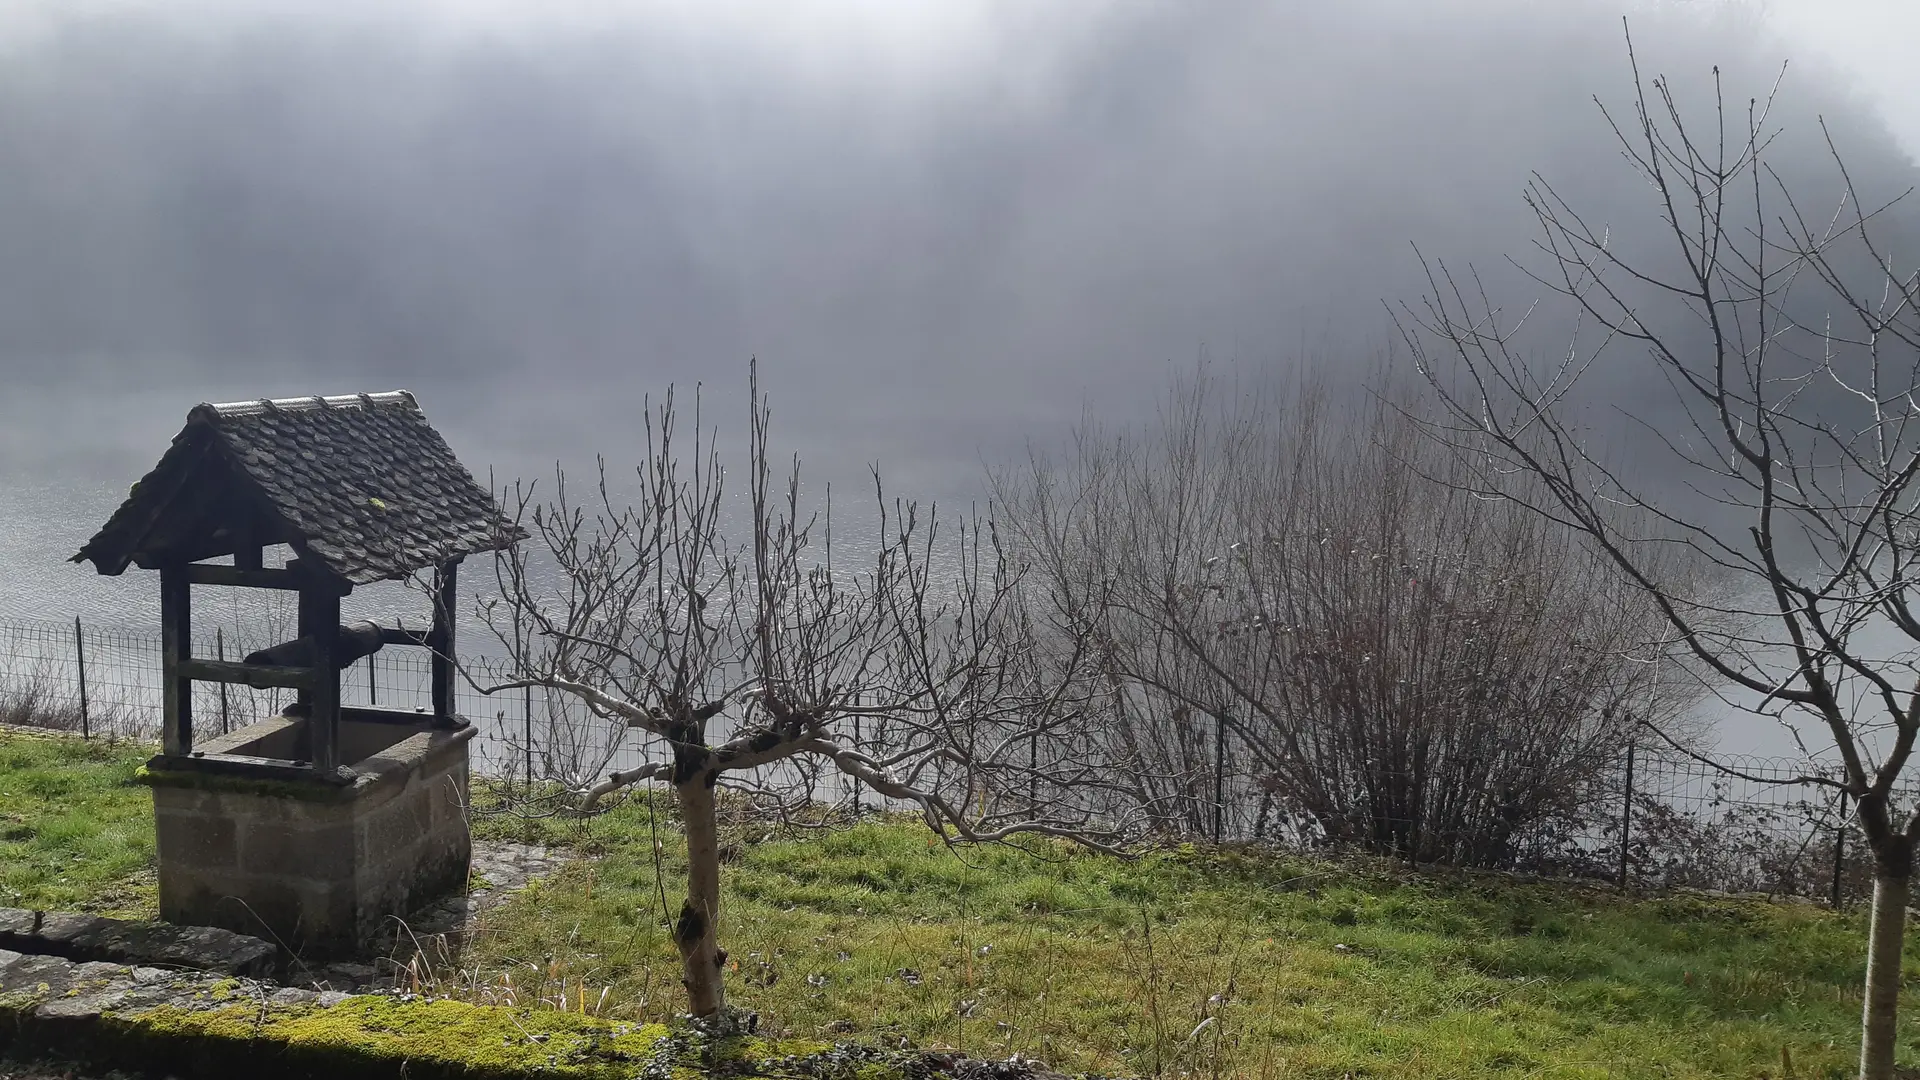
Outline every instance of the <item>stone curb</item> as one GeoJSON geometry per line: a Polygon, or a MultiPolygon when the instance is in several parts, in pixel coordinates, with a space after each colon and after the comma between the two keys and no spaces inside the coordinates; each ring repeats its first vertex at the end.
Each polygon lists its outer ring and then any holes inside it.
{"type": "Polygon", "coordinates": [[[142,1069],[167,1064],[162,1058],[141,1053],[112,1053],[111,1021],[163,1009],[184,1014],[225,1008],[250,999],[328,1007],[348,997],[343,994],[324,995],[231,976],[31,954],[0,948],[0,1056],[54,1050],[85,1059],[102,1059],[104,1063],[142,1069]]]}
{"type": "Polygon", "coordinates": [[[197,1076],[273,1076],[278,1080],[426,1080],[457,1077],[481,1080],[545,1076],[594,1079],[636,1076],[653,1037],[565,1013],[545,1022],[537,1015],[508,1016],[513,1010],[308,990],[247,978],[27,954],[0,948],[0,1060],[55,1056],[96,1066],[197,1076]],[[463,1031],[449,1046],[394,1037],[396,1019],[411,1005],[422,1013],[414,1025],[428,1032],[436,1025],[494,1032],[493,1046],[463,1031]],[[503,1037],[516,1060],[507,1065],[496,1060],[503,1037]],[[340,1013],[338,1025],[326,1026],[329,1013],[340,1013]]]}
{"type": "Polygon", "coordinates": [[[0,949],[29,954],[134,966],[193,968],[222,974],[266,978],[276,971],[278,950],[265,941],[221,929],[0,907],[0,949]]]}
{"type": "Polygon", "coordinates": [[[1069,1080],[1034,1061],[982,1061],[950,1053],[885,1049],[853,1043],[765,1042],[750,1038],[710,1040],[660,1025],[633,1026],[558,1011],[508,1009],[449,1001],[311,991],[257,980],[0,951],[0,1062],[57,1059],[97,1068],[191,1077],[270,1076],[277,1080],[666,1080],[678,1076],[802,1077],[837,1080],[1069,1080]]]}

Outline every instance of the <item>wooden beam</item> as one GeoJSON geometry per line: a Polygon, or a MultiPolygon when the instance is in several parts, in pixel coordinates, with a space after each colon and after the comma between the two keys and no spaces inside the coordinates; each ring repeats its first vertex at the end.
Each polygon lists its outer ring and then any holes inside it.
{"type": "Polygon", "coordinates": [[[137,553],[134,560],[137,565],[150,569],[163,569],[169,565],[190,565],[208,559],[220,558],[234,554],[235,547],[230,537],[216,539],[195,536],[174,545],[152,550],[144,549],[137,553]]]}
{"type": "Polygon", "coordinates": [[[161,595],[163,734],[164,753],[184,757],[192,752],[191,709],[192,699],[191,678],[183,669],[183,664],[191,662],[190,578],[177,565],[161,568],[161,595]]]}
{"type": "Polygon", "coordinates": [[[216,660],[190,659],[180,662],[179,670],[183,676],[200,681],[245,685],[258,689],[273,687],[288,688],[305,688],[313,684],[316,675],[312,669],[274,665],[249,664],[216,660]]]}
{"type": "Polygon", "coordinates": [[[291,591],[297,591],[310,584],[310,579],[292,571],[281,569],[253,569],[215,564],[193,563],[184,568],[192,584],[233,586],[291,591]]]}
{"type": "Polygon", "coordinates": [[[433,628],[430,632],[431,662],[431,692],[432,712],[437,722],[445,724],[452,718],[453,684],[454,626],[458,595],[457,572],[460,558],[453,558],[439,565],[435,571],[435,604],[433,628]]]}
{"type": "Polygon", "coordinates": [[[233,566],[241,570],[261,570],[264,565],[264,545],[262,541],[263,530],[256,514],[241,510],[232,537],[234,543],[233,566]]]}
{"type": "Polygon", "coordinates": [[[409,710],[354,707],[343,707],[342,718],[346,721],[386,724],[401,726],[418,726],[432,719],[424,712],[409,710]]]}
{"type": "Polygon", "coordinates": [[[308,721],[312,760],[321,773],[330,775],[338,765],[338,733],[340,690],[340,673],[336,664],[340,610],[340,595],[324,587],[301,590],[298,619],[300,636],[311,637],[314,643],[314,665],[309,686],[302,690],[301,699],[310,708],[308,721]]]}
{"type": "Polygon", "coordinates": [[[352,583],[331,573],[318,560],[308,556],[298,556],[288,561],[284,571],[296,575],[307,587],[330,590],[340,597],[350,595],[355,587],[352,583]]]}

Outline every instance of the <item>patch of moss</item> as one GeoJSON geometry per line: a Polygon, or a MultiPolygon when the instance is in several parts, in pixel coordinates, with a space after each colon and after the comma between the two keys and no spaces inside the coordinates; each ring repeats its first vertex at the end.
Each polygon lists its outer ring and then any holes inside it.
{"type": "Polygon", "coordinates": [[[195,1061],[217,1063],[222,1046],[256,1058],[263,1049],[278,1059],[278,1070],[295,1076],[383,1075],[403,1061],[409,1076],[517,1077],[531,1074],[595,1080],[629,1077],[652,1060],[653,1046],[669,1032],[661,1025],[629,1026],[557,1011],[527,1011],[446,1001],[407,1001],[369,995],[324,1008],[314,1005],[262,1009],[252,1003],[202,1011],[166,1007],[115,1021],[119,1034],[134,1042],[191,1049],[195,1061]]]}
{"type": "Polygon", "coordinates": [[[325,1008],[314,1005],[267,1008],[249,1003],[202,1011],[166,1007],[116,1021],[122,1033],[142,1042],[196,1047],[195,1059],[212,1065],[222,1056],[212,1049],[225,1046],[255,1057],[264,1049],[279,1059],[278,1070],[289,1075],[338,1076],[381,1074],[404,1061],[407,1076],[518,1077],[533,1075],[598,1080],[694,1070],[697,1075],[762,1075],[769,1063],[794,1061],[826,1052],[828,1045],[806,1040],[765,1040],[751,1037],[704,1041],[657,1024],[629,1025],[555,1010],[524,1010],[473,1005],[449,1000],[409,1000],[365,995],[325,1008]]]}
{"type": "Polygon", "coordinates": [[[937,1078],[942,1070],[925,1067],[916,1054],[850,1043],[830,1044],[801,1038],[705,1037],[694,1031],[660,1024],[624,1024],[567,1012],[480,1006],[455,1001],[359,996],[327,1008],[316,1004],[269,1006],[209,987],[208,1000],[234,999],[232,1004],[200,1010],[169,1006],[129,1013],[105,1013],[97,1023],[38,1022],[34,1010],[49,999],[43,983],[41,993],[0,993],[0,1044],[24,1052],[52,1052],[101,1066],[167,1070],[183,1075],[274,1075],[280,1080],[387,1080],[523,1080],[532,1076],[585,1080],[709,1080],[716,1077],[806,1077],[815,1080],[900,1080],[907,1076],[937,1078]]]}

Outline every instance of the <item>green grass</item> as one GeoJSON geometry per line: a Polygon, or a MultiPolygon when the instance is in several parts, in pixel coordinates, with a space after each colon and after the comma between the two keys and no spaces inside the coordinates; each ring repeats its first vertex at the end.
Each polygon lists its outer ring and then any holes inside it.
{"type": "Polygon", "coordinates": [[[158,907],[152,866],[154,846],[152,801],[149,789],[133,780],[135,771],[153,752],[144,744],[12,733],[0,734],[0,905],[152,918],[158,907]]]}
{"type": "MultiPolygon", "coordinates": [[[[1688,897],[1624,900],[1606,890],[1464,875],[1412,875],[1387,868],[1183,849],[1125,862],[1051,844],[950,851],[910,820],[768,840],[766,826],[733,826],[722,937],[731,954],[730,1001],[760,1012],[777,1034],[817,1037],[840,1031],[1000,1057],[1017,1052],[1069,1070],[1168,1076],[1329,1077],[1781,1077],[1783,1048],[1798,1078],[1852,1075],[1864,920],[1796,904],[1688,897]]],[[[574,842],[593,855],[497,911],[464,966],[465,990],[523,1001],[540,998],[631,1020],[658,1020],[680,1007],[677,961],[665,934],[646,805],[638,800],[587,826],[534,822],[530,838],[574,842]]],[[[659,829],[667,906],[676,910],[683,866],[668,822],[659,829]]]]}
{"type": "MultiPolygon", "coordinates": [[[[1016,1052],[1064,1069],[1115,1074],[1272,1077],[1781,1077],[1784,1048],[1799,1078],[1851,1075],[1865,919],[1793,904],[1677,897],[1625,901],[1604,890],[1190,849],[1157,852],[1130,863],[1051,844],[948,851],[915,822],[891,821],[804,835],[740,822],[729,827],[723,936],[732,1001],[760,1012],[769,1035],[944,1046],[1000,1058],[1016,1052]]],[[[672,821],[658,821],[660,882],[645,798],[589,822],[481,817],[475,832],[574,845],[585,857],[490,913],[477,944],[425,988],[476,1001],[552,1007],[628,1022],[662,1020],[683,1007],[676,958],[662,927],[662,899],[675,912],[684,869],[672,821]]],[[[148,913],[152,910],[150,800],[131,774],[148,749],[0,734],[0,904],[148,913]]],[[[1920,995],[1909,995],[1902,1008],[1920,1018],[1920,995]]]]}

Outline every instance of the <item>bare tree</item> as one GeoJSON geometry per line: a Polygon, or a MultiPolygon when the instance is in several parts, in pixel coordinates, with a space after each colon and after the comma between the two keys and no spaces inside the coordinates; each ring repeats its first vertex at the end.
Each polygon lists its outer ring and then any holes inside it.
{"type": "Polygon", "coordinates": [[[509,657],[513,674],[485,692],[532,685],[575,698],[602,721],[653,737],[665,746],[660,759],[601,777],[576,793],[584,807],[629,784],[671,784],[684,827],[689,863],[688,891],[673,932],[693,1015],[724,1018],[717,788],[736,787],[785,808],[813,793],[820,768],[859,783],[895,807],[913,810],[949,841],[986,842],[1039,833],[1112,849],[1137,832],[1123,805],[1104,795],[1115,773],[1086,729],[1082,643],[1034,621],[1020,600],[1017,571],[985,522],[963,520],[950,539],[913,503],[886,504],[875,472],[879,535],[857,566],[836,553],[830,497],[817,515],[804,507],[797,460],[782,486],[769,470],[768,410],[753,386],[744,521],[730,503],[715,433],[703,430],[697,397],[690,444],[679,430],[674,396],[646,412],[647,459],[637,468],[638,493],[624,506],[601,467],[597,489],[584,505],[561,475],[548,502],[521,486],[510,501],[538,544],[499,556],[496,597],[482,602],[482,614],[509,657]],[[886,729],[885,740],[855,744],[850,729],[860,719],[886,729]]]}
{"type": "Polygon", "coordinates": [[[1537,173],[1526,190],[1545,264],[1527,273],[1568,306],[1585,328],[1550,361],[1536,362],[1520,342],[1521,318],[1503,317],[1476,275],[1457,276],[1433,262],[1423,309],[1401,308],[1403,334],[1449,417],[1434,433],[1480,469],[1482,490],[1496,489],[1537,515],[1585,534],[1658,609],[1695,667],[1752,697],[1742,705],[1763,716],[1810,719],[1838,756],[1841,774],[1795,778],[1847,791],[1874,857],[1875,885],[1864,1002],[1861,1078],[1892,1077],[1902,943],[1920,815],[1892,800],[1920,732],[1920,618],[1909,599],[1920,541],[1919,277],[1884,246],[1888,204],[1865,206],[1829,134],[1835,198],[1818,217],[1807,216],[1771,160],[1769,115],[1778,87],[1729,109],[1715,72],[1716,110],[1702,127],[1685,116],[1665,78],[1643,79],[1635,59],[1632,116],[1601,110],[1629,165],[1650,188],[1662,251],[1628,256],[1618,235],[1569,204],[1537,173]],[[1614,383],[1653,386],[1665,415],[1622,414],[1661,463],[1623,469],[1588,443],[1585,386],[1602,369],[1614,383]],[[1713,566],[1736,587],[1709,592],[1675,588],[1654,561],[1676,547],[1713,566]],[[1634,507],[1644,527],[1628,528],[1616,506],[1634,507]]]}
{"type": "Polygon", "coordinates": [[[1089,425],[1062,467],[1038,459],[998,480],[1009,523],[1093,643],[1106,683],[1109,724],[1144,762],[1141,804],[1165,808],[1162,825],[1199,833],[1218,822],[1224,800],[1257,801],[1256,830],[1289,824],[1306,839],[1352,844],[1403,857],[1471,865],[1511,865],[1523,834],[1574,811],[1589,781],[1612,770],[1635,718],[1671,719],[1687,702],[1657,658],[1658,611],[1631,591],[1607,587],[1603,564],[1571,535],[1509,505],[1475,497],[1449,472],[1460,467],[1426,439],[1395,401],[1372,397],[1347,405],[1313,385],[1284,396],[1269,386],[1221,396],[1204,374],[1176,388],[1156,425],[1143,434],[1106,435],[1089,425]],[[1220,773],[1229,768],[1256,782],[1229,787],[1220,773]]]}

